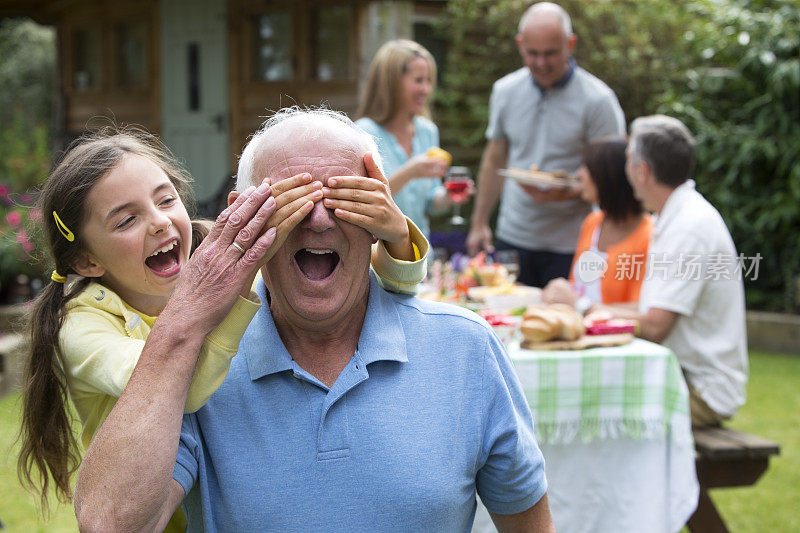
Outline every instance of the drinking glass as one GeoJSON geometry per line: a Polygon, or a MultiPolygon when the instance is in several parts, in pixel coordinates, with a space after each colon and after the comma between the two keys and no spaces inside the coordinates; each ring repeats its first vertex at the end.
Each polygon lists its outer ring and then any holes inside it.
{"type": "Polygon", "coordinates": [[[466,167],[452,166],[449,170],[444,182],[445,189],[447,190],[448,195],[454,204],[454,213],[450,220],[450,226],[462,226],[466,224],[466,220],[461,215],[461,205],[467,201],[469,194],[469,185],[471,181],[470,170],[466,167]]]}

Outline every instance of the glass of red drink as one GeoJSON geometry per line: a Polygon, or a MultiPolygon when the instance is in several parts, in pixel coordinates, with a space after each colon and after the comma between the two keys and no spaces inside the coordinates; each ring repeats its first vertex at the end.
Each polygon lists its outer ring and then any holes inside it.
{"type": "Polygon", "coordinates": [[[469,169],[465,167],[452,166],[449,170],[444,182],[445,188],[454,205],[454,214],[450,221],[451,226],[461,226],[465,225],[466,221],[461,215],[461,205],[467,201],[470,193],[469,188],[471,181],[471,177],[469,169]]]}

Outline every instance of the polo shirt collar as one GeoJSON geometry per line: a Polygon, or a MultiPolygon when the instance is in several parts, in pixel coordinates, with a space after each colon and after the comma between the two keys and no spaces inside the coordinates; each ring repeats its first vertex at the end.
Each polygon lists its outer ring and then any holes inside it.
{"type": "Polygon", "coordinates": [[[539,90],[541,94],[545,94],[546,91],[555,88],[561,88],[567,85],[570,80],[574,74],[577,65],[574,58],[570,57],[568,61],[568,69],[560,79],[549,88],[544,88],[538,84],[531,73],[531,77],[536,88],[539,90]]]}
{"type": "MultiPolygon", "coordinates": [[[[407,362],[406,339],[392,296],[380,288],[374,275],[371,271],[367,311],[358,344],[357,354],[365,365],[381,360],[388,361],[407,362]]],[[[246,358],[251,380],[256,380],[265,376],[281,372],[294,370],[295,364],[280,338],[268,305],[262,305],[247,329],[240,344],[239,353],[246,358]]],[[[266,286],[260,279],[255,290],[263,302],[268,302],[266,286]]]]}
{"type": "Polygon", "coordinates": [[[675,188],[666,201],[660,213],[657,217],[654,226],[654,235],[658,235],[671,220],[678,216],[683,205],[685,205],[685,197],[692,194],[695,190],[695,181],[692,179],[688,179],[683,183],[675,188]]]}
{"type": "Polygon", "coordinates": [[[406,342],[406,337],[396,307],[395,296],[388,293],[381,288],[374,273],[370,271],[370,290],[367,312],[358,344],[358,353],[365,365],[381,360],[386,361],[408,362],[406,342]]]}

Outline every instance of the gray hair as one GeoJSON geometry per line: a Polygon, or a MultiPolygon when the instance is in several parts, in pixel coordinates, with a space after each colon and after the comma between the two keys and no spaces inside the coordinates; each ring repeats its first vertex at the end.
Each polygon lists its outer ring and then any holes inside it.
{"type": "Polygon", "coordinates": [[[539,2],[528,7],[521,17],[518,27],[518,33],[522,33],[525,27],[535,15],[542,13],[551,13],[557,15],[561,23],[567,37],[573,35],[573,30],[570,15],[560,6],[551,2],[539,2]]]}
{"type": "Polygon", "coordinates": [[[634,161],[644,162],[650,167],[658,182],[671,187],[677,187],[688,179],[694,170],[695,160],[695,140],[687,127],[678,119],[663,115],[653,115],[636,118],[632,123],[629,149],[634,161]]]}
{"type": "Polygon", "coordinates": [[[295,106],[282,109],[273,114],[251,138],[243,150],[238,164],[236,190],[240,192],[250,186],[255,184],[254,177],[257,155],[275,152],[285,152],[291,147],[286,144],[297,140],[311,141],[332,137],[348,142],[352,150],[361,158],[367,153],[371,153],[378,168],[383,172],[382,162],[375,139],[359,127],[343,113],[322,107],[316,108],[304,108],[295,106]]]}

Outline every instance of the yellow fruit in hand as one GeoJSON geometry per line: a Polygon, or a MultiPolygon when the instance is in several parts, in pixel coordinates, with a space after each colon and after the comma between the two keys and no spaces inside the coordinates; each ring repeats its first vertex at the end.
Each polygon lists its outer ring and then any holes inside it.
{"type": "Polygon", "coordinates": [[[446,151],[438,147],[432,147],[427,150],[426,155],[430,157],[438,158],[446,162],[448,166],[452,164],[452,156],[446,151]]]}

